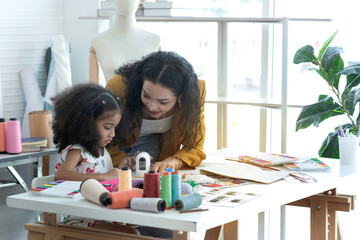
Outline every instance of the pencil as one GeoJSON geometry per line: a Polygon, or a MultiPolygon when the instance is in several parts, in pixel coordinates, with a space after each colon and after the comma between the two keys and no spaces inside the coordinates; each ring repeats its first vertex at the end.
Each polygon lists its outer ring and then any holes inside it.
{"type": "Polygon", "coordinates": [[[185,213],[198,212],[203,211],[207,211],[210,209],[188,209],[190,210],[185,210],[178,212],[181,213],[185,213]]]}

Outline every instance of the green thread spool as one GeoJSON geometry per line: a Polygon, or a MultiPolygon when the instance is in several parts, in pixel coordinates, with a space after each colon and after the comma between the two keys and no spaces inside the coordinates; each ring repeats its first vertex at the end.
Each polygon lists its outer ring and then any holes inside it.
{"type": "Polygon", "coordinates": [[[198,207],[202,202],[202,197],[200,194],[195,192],[185,196],[177,199],[174,203],[174,207],[179,211],[185,210],[198,207]]]}
{"type": "Polygon", "coordinates": [[[161,178],[161,187],[160,191],[161,197],[166,203],[166,209],[171,209],[172,204],[171,187],[171,176],[169,172],[164,172],[161,178]]]}

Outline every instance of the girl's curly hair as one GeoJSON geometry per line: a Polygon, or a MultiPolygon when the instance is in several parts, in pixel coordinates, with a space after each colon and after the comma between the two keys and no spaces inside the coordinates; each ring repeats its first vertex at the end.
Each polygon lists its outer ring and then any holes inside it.
{"type": "Polygon", "coordinates": [[[133,134],[134,129],[140,125],[140,120],[143,115],[143,110],[144,105],[141,99],[141,93],[144,80],[148,80],[155,84],[159,83],[163,86],[171,90],[179,100],[180,116],[179,126],[180,135],[184,140],[184,148],[190,149],[196,146],[202,139],[201,131],[201,123],[200,119],[201,107],[200,93],[198,83],[198,79],[192,65],[183,57],[174,52],[158,51],[160,52],[154,52],[144,57],[139,61],[127,64],[119,68],[115,73],[125,76],[127,85],[126,96],[125,112],[121,121],[121,127],[126,126],[128,129],[122,129],[121,133],[123,138],[128,134],[133,134]]]}
{"type": "MultiPolygon", "coordinates": [[[[122,105],[120,99],[114,95],[108,90],[96,84],[90,83],[78,84],[66,89],[53,98],[52,99],[55,113],[52,128],[54,133],[53,142],[58,147],[60,152],[69,145],[74,144],[78,144],[95,157],[99,157],[99,135],[96,129],[96,120],[106,118],[122,112],[122,105]]],[[[111,144],[116,144],[115,137],[114,140],[111,144]]],[[[118,134],[118,130],[116,127],[116,134],[118,134]]]]}

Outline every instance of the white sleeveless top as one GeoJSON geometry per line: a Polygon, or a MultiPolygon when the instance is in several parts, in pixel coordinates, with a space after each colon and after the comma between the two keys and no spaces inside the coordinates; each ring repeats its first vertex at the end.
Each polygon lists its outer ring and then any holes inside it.
{"type": "Polygon", "coordinates": [[[149,135],[155,133],[163,133],[168,131],[171,127],[172,120],[174,116],[174,114],[170,116],[163,119],[157,120],[153,120],[143,119],[141,128],[140,132],[139,137],[149,135]]]}

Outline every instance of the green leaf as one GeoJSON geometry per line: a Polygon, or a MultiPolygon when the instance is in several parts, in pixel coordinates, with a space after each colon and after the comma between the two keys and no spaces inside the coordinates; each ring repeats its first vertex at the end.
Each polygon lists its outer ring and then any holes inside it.
{"type": "Polygon", "coordinates": [[[354,74],[360,74],[360,63],[358,62],[351,62],[350,61],[349,66],[346,67],[341,71],[336,74],[339,74],[347,75],[354,74]]]}
{"type": "Polygon", "coordinates": [[[336,61],[333,61],[329,69],[328,70],[327,76],[329,85],[334,86],[337,90],[338,88],[339,82],[341,75],[337,75],[338,72],[344,69],[344,63],[340,55],[340,53],[335,60],[336,61]]]}
{"type": "Polygon", "coordinates": [[[354,112],[356,104],[359,102],[360,98],[360,88],[357,89],[355,88],[350,91],[350,92],[347,96],[345,103],[345,106],[348,111],[351,116],[354,112]]]}
{"type": "Polygon", "coordinates": [[[320,157],[333,158],[339,159],[339,153],[338,136],[337,132],[330,132],[327,137],[323,142],[319,150],[318,149],[318,154],[320,157]]]}
{"type": "Polygon", "coordinates": [[[335,37],[337,35],[338,31],[338,30],[334,33],[333,33],[331,37],[326,41],[321,49],[320,49],[318,58],[321,62],[323,54],[329,45],[335,37]]]}
{"type": "Polygon", "coordinates": [[[330,68],[333,63],[338,57],[339,54],[342,53],[343,53],[343,49],[340,47],[328,47],[325,51],[321,60],[321,65],[325,72],[328,72],[330,68]]]}
{"type": "Polygon", "coordinates": [[[332,97],[325,95],[320,95],[318,102],[313,104],[309,105],[303,107],[298,118],[296,122],[296,132],[300,129],[304,129],[311,125],[312,124],[316,127],[318,127],[321,122],[330,117],[339,115],[344,114],[340,105],[334,101],[332,97]]]}
{"type": "MultiPolygon", "coordinates": [[[[339,127],[335,128],[335,132],[332,132],[328,134],[327,138],[323,141],[322,145],[319,150],[318,153],[320,157],[333,158],[339,159],[339,150],[338,137],[337,130],[338,128],[339,127]]],[[[341,126],[345,132],[347,128],[348,129],[350,130],[348,131],[354,133],[353,126],[351,123],[347,123],[341,126]]]]}
{"type": "Polygon", "coordinates": [[[325,75],[323,71],[315,68],[312,68],[312,70],[315,70],[324,80],[328,81],[326,76],[325,75]]]}
{"type": "Polygon", "coordinates": [[[311,45],[307,45],[297,50],[293,59],[293,63],[296,64],[307,62],[310,62],[316,65],[318,65],[318,62],[316,57],[314,54],[314,50],[312,46],[311,45]]]}
{"type": "Polygon", "coordinates": [[[342,99],[346,99],[349,92],[350,92],[352,88],[358,86],[360,83],[360,74],[349,74],[351,75],[347,75],[347,83],[341,96],[342,99]]]}

